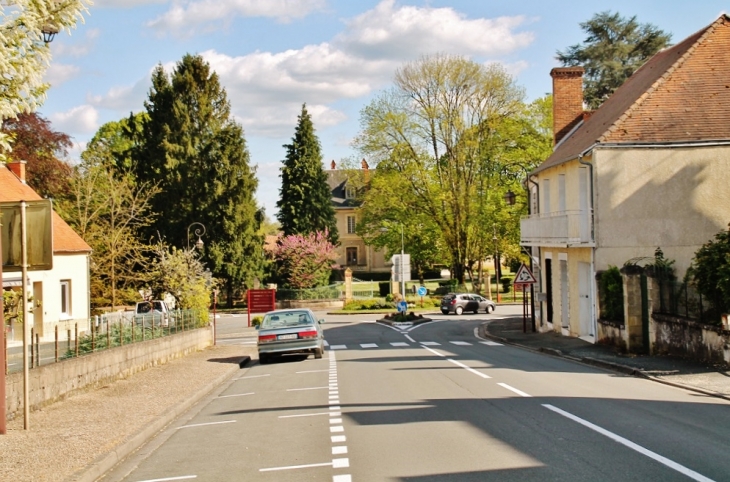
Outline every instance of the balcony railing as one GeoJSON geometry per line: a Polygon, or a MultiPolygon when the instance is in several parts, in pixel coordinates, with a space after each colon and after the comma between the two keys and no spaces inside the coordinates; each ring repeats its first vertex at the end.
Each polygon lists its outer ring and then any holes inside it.
{"type": "Polygon", "coordinates": [[[571,246],[579,245],[592,246],[594,242],[592,232],[590,211],[564,211],[559,212],[534,214],[521,219],[521,246],[571,246]]]}

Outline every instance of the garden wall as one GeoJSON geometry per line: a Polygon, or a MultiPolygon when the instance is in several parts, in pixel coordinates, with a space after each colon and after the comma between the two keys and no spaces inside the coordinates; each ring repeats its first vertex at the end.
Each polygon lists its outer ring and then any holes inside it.
{"type": "Polygon", "coordinates": [[[342,309],[344,306],[344,300],[281,300],[276,302],[276,309],[301,308],[309,308],[314,311],[318,311],[335,308],[336,309],[342,309]]]}
{"type": "Polygon", "coordinates": [[[650,326],[650,334],[652,354],[663,355],[674,355],[698,360],[711,363],[730,364],[730,332],[721,326],[707,325],[677,317],[659,314],[652,314],[652,322],[650,326]]]}
{"type": "MultiPolygon", "coordinates": [[[[86,355],[35,368],[29,371],[29,404],[31,412],[67,397],[72,393],[100,387],[118,379],[124,379],[135,373],[156,365],[160,365],[193,352],[205,349],[213,344],[213,333],[211,327],[205,327],[86,355]]],[[[23,412],[23,372],[8,375],[6,379],[6,410],[8,420],[23,412]]]]}

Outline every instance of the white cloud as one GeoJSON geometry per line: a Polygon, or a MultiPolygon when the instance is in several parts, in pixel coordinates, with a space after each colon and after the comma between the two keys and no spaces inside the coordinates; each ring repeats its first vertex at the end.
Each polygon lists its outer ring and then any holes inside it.
{"type": "Polygon", "coordinates": [[[131,8],[140,6],[144,6],[152,4],[164,4],[169,2],[169,0],[94,0],[93,8],[131,8]]]}
{"type": "Polygon", "coordinates": [[[87,105],[82,105],[73,108],[69,111],[52,114],[49,117],[56,129],[62,132],[78,134],[91,134],[95,133],[98,127],[98,120],[99,116],[97,111],[93,106],[87,105]]]}
{"type": "Polygon", "coordinates": [[[51,50],[54,57],[70,57],[79,58],[88,55],[96,43],[96,39],[100,36],[100,29],[85,29],[83,41],[75,42],[63,36],[57,36],[55,40],[51,43],[51,50]]]}
{"type": "Polygon", "coordinates": [[[151,73],[132,85],[122,86],[116,86],[109,89],[105,95],[87,95],[87,102],[97,108],[116,110],[123,114],[127,114],[131,111],[139,111],[147,95],[151,80],[151,73]]]}
{"type": "Polygon", "coordinates": [[[160,33],[174,33],[178,35],[190,35],[195,33],[198,28],[204,31],[209,31],[219,27],[220,23],[226,24],[233,18],[238,16],[247,17],[267,17],[274,18],[280,22],[289,22],[294,19],[305,17],[314,11],[322,9],[325,5],[325,0],[201,0],[195,1],[184,0],[175,2],[171,8],[161,16],[147,23],[147,26],[156,30],[160,33]]]}
{"type": "Polygon", "coordinates": [[[479,18],[471,20],[451,8],[439,8],[407,6],[396,7],[395,0],[384,0],[374,8],[360,15],[347,22],[348,30],[338,36],[335,42],[341,44],[345,50],[370,58],[390,59],[415,58],[425,54],[441,52],[465,55],[495,56],[506,54],[527,46],[534,40],[532,32],[518,32],[514,30],[529,21],[525,16],[501,17],[494,19],[479,18]]]}
{"type": "Polygon", "coordinates": [[[44,81],[47,82],[53,86],[58,86],[71,79],[77,77],[80,71],[79,67],[75,65],[56,63],[51,63],[44,75],[44,81]]]}

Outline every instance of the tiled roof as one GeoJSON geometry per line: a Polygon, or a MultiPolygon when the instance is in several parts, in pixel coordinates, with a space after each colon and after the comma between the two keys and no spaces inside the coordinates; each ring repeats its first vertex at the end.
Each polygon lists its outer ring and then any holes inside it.
{"type": "Polygon", "coordinates": [[[723,14],[716,21],[672,47],[657,53],[632,75],[629,79],[568,137],[559,144],[551,156],[533,172],[537,172],[575,158],[597,143],[615,144],[628,143],[633,144],[642,143],[649,144],[722,140],[730,140],[730,75],[727,70],[730,63],[730,17],[723,14]]]}
{"type": "MultiPolygon", "coordinates": [[[[53,251],[57,254],[63,253],[84,252],[92,252],[89,246],[55,211],[52,213],[53,235],[53,251]]],[[[0,163],[0,202],[10,202],[38,200],[43,199],[33,189],[20,181],[17,176],[8,169],[5,165],[0,163]]]]}
{"type": "Polygon", "coordinates": [[[331,201],[332,205],[335,209],[340,208],[349,208],[357,206],[356,200],[346,198],[346,186],[348,178],[348,172],[345,170],[335,170],[326,170],[324,171],[327,176],[327,182],[331,192],[331,201]]]}

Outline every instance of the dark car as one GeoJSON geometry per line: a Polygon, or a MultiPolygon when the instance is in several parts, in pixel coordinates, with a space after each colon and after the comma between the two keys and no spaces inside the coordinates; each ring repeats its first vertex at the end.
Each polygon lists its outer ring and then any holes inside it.
{"type": "Polygon", "coordinates": [[[488,313],[492,312],[497,308],[494,302],[477,294],[465,293],[449,293],[442,298],[440,310],[444,314],[453,313],[460,315],[464,312],[470,312],[477,313],[481,311],[488,313]]]}

